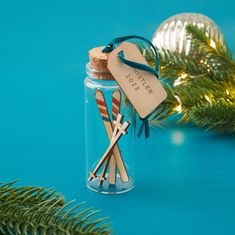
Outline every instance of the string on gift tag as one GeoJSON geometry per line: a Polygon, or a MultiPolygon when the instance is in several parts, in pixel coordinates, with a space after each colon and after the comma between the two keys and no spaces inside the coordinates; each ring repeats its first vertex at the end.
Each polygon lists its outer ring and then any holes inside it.
{"type": "MultiPolygon", "coordinates": [[[[131,36],[126,36],[114,38],[101,52],[108,53],[112,52],[115,48],[115,45],[117,45],[127,40],[134,39],[138,39],[144,41],[148,43],[152,49],[155,55],[155,68],[150,67],[150,66],[132,61],[126,59],[123,51],[120,51],[118,55],[119,55],[120,60],[125,64],[133,68],[154,74],[158,79],[158,73],[159,59],[157,51],[154,45],[147,39],[141,36],[133,35],[129,35],[131,36]]],[[[137,136],[139,137],[141,136],[144,131],[145,133],[145,138],[148,138],[150,134],[149,129],[149,124],[148,119],[149,115],[148,116],[144,118],[140,118],[142,122],[138,131],[137,136]]]]}

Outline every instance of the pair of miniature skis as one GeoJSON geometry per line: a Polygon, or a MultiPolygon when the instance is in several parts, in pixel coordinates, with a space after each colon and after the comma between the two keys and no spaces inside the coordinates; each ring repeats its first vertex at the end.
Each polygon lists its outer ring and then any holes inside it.
{"type": "Polygon", "coordinates": [[[104,167],[100,176],[99,185],[102,185],[105,178],[106,173],[109,166],[109,170],[108,179],[110,184],[116,184],[116,172],[118,168],[120,177],[123,182],[128,182],[129,178],[120,150],[117,144],[117,142],[123,134],[126,134],[125,130],[128,128],[129,124],[127,121],[122,124],[122,116],[120,113],[121,97],[121,93],[119,90],[115,90],[112,95],[112,121],[110,118],[107,105],[105,99],[104,95],[102,91],[98,90],[95,95],[96,100],[98,108],[102,118],[104,126],[106,130],[108,137],[110,141],[110,145],[109,146],[97,165],[94,169],[90,174],[89,181],[97,177],[97,173],[104,163],[104,167]]]}

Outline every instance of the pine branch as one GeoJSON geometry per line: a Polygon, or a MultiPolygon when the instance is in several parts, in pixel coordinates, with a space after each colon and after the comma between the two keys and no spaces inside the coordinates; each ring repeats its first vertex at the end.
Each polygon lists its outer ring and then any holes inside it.
{"type": "MultiPolygon", "coordinates": [[[[186,29],[188,37],[192,42],[192,48],[189,55],[185,55],[162,48],[158,48],[160,65],[159,69],[159,73],[161,77],[168,78],[175,80],[183,73],[185,73],[192,77],[199,76],[199,75],[211,77],[210,78],[215,81],[221,81],[235,79],[231,77],[235,72],[235,64],[233,60],[231,51],[227,48],[226,44],[219,41],[216,37],[211,35],[204,29],[199,28],[193,25],[188,25],[186,29]]],[[[154,66],[155,62],[155,58],[151,49],[145,46],[141,45],[141,50],[150,65],[154,66]]]]}
{"type": "Polygon", "coordinates": [[[206,66],[200,65],[202,66],[198,66],[198,61],[200,61],[200,59],[196,60],[196,63],[190,56],[186,56],[175,52],[174,53],[170,51],[165,49],[161,49],[159,53],[159,60],[160,62],[159,73],[161,77],[166,78],[176,79],[183,73],[189,74],[192,76],[202,75],[207,73],[207,68],[204,67],[206,66]]]}
{"type": "Polygon", "coordinates": [[[227,48],[226,44],[223,44],[205,30],[193,25],[188,25],[186,28],[188,37],[192,42],[192,51],[197,53],[197,55],[200,59],[201,64],[206,65],[208,74],[212,79],[227,80],[231,80],[231,74],[235,74],[235,64],[233,60],[231,51],[227,48]]]}
{"type": "MultiPolygon", "coordinates": [[[[195,25],[188,25],[186,28],[188,38],[191,40],[191,49],[188,56],[162,48],[158,49],[159,57],[159,76],[165,80],[162,84],[167,92],[168,96],[167,98],[150,117],[150,124],[158,126],[160,120],[167,118],[173,115],[181,115],[180,123],[182,121],[187,122],[191,121],[200,127],[203,127],[209,130],[213,130],[235,134],[234,125],[235,116],[234,112],[235,98],[235,63],[231,52],[219,35],[213,35],[204,28],[200,28],[195,25]]],[[[152,50],[144,44],[137,43],[150,66],[155,67],[155,56],[152,50]]]]}
{"type": "Polygon", "coordinates": [[[234,84],[224,82],[219,84],[212,81],[206,77],[196,77],[193,79],[189,79],[187,82],[175,87],[169,87],[168,85],[164,85],[165,90],[167,91],[168,95],[167,99],[162,103],[152,115],[149,122],[153,125],[157,125],[160,120],[167,118],[173,115],[183,114],[179,122],[183,121],[186,122],[191,121],[200,127],[200,123],[202,127],[208,126],[208,129],[212,129],[225,132],[229,133],[233,132],[235,133],[234,129],[227,125],[224,125],[222,129],[220,122],[211,123],[207,121],[217,120],[218,112],[221,110],[222,113],[227,112],[227,115],[223,115],[224,119],[220,118],[220,120],[224,120],[227,116],[230,123],[231,118],[235,119],[234,112],[233,108],[235,103],[234,84]],[[216,112],[206,112],[209,108],[213,109],[213,105],[216,105],[216,112]],[[199,117],[200,109],[202,109],[202,114],[201,119],[195,117],[199,117]],[[203,115],[205,119],[203,123],[203,115]],[[224,108],[223,105],[227,105],[224,108]]]}
{"type": "Polygon", "coordinates": [[[215,129],[220,132],[233,133],[235,133],[235,103],[229,103],[225,101],[222,102],[221,102],[210,104],[204,104],[193,106],[189,113],[189,115],[194,124],[198,126],[207,130],[213,130],[215,129]]]}
{"type": "Polygon", "coordinates": [[[232,54],[229,50],[225,42],[222,43],[221,41],[217,39],[216,35],[212,35],[204,28],[200,28],[194,25],[190,24],[186,26],[187,37],[188,35],[189,40],[192,40],[192,43],[194,50],[208,53],[213,54],[215,54],[220,57],[224,60],[226,60],[230,63],[232,60],[232,54]]]}
{"type": "MultiPolygon", "coordinates": [[[[192,50],[188,56],[167,50],[163,49],[160,50],[160,75],[166,78],[170,78],[168,84],[170,85],[164,85],[168,95],[167,99],[159,106],[157,111],[152,116],[151,123],[153,124],[160,122],[158,121],[173,115],[183,114],[179,121],[191,121],[198,126],[210,130],[215,130],[228,133],[235,133],[234,125],[235,119],[235,64],[233,60],[232,55],[227,46],[213,36],[208,33],[205,29],[201,29],[196,26],[188,25],[186,29],[189,38],[192,42],[192,50]]],[[[151,63],[151,58],[148,59],[151,63]]]]}
{"type": "MultiPolygon", "coordinates": [[[[188,56],[174,52],[165,49],[161,49],[159,55],[159,59],[160,63],[159,72],[160,76],[164,78],[169,78],[173,80],[173,81],[180,77],[182,74],[186,74],[188,78],[189,77],[204,76],[208,76],[212,80],[216,82],[235,80],[233,76],[235,72],[234,61],[221,60],[217,55],[213,54],[206,54],[200,53],[192,55],[188,55],[188,56]]],[[[153,63],[153,59],[148,59],[150,63],[153,63]]]]}
{"type": "Polygon", "coordinates": [[[72,202],[66,202],[62,196],[51,189],[32,187],[12,187],[14,182],[3,185],[0,186],[0,233],[8,235],[10,234],[19,235],[36,234],[51,235],[55,234],[62,235],[105,235],[110,234],[109,224],[105,223],[106,218],[99,219],[95,219],[97,212],[90,208],[84,208],[83,203],[81,203],[75,206],[71,207],[72,202]]]}

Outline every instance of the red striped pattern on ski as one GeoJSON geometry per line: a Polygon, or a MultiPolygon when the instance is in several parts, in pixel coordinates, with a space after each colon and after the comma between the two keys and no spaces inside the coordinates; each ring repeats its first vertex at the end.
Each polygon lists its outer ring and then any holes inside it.
{"type": "Polygon", "coordinates": [[[110,119],[107,108],[106,103],[97,96],[96,95],[96,100],[98,107],[100,113],[103,120],[104,121],[110,122],[110,119]]]}
{"type": "Polygon", "coordinates": [[[120,90],[115,90],[112,95],[112,119],[115,120],[117,119],[117,117],[120,112],[120,108],[121,94],[120,90]]]}

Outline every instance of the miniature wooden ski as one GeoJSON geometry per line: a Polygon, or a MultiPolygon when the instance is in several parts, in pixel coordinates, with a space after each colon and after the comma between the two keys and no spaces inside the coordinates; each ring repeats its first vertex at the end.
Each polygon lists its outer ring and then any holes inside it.
{"type": "MultiPolygon", "coordinates": [[[[119,114],[118,115],[115,122],[113,124],[114,131],[113,132],[112,138],[116,136],[118,132],[119,129],[121,128],[122,124],[121,125],[122,120],[122,116],[123,115],[119,114]]],[[[108,164],[109,164],[113,155],[109,154],[109,156],[108,156],[104,167],[100,178],[99,185],[103,185],[102,184],[105,179],[105,176],[108,168],[108,164]]],[[[116,166],[116,163],[116,161],[114,157],[114,162],[116,166]]],[[[116,174],[116,169],[115,170],[115,176],[116,174]]],[[[110,171],[109,174],[110,176],[110,171]]],[[[115,178],[116,180],[116,175],[115,178]]],[[[115,168],[117,167],[115,166],[115,168]]],[[[111,169],[111,166],[110,167],[111,169]]],[[[110,181],[109,182],[110,184],[110,181]]]]}
{"type": "MultiPolygon", "coordinates": [[[[115,90],[112,95],[112,126],[114,130],[114,121],[116,121],[117,117],[120,112],[121,97],[121,93],[120,90],[115,90]]],[[[110,159],[110,163],[109,174],[108,179],[109,177],[109,183],[111,184],[115,184],[116,182],[116,160],[113,154],[110,159]]],[[[121,153],[120,154],[121,156],[121,153]]]]}

